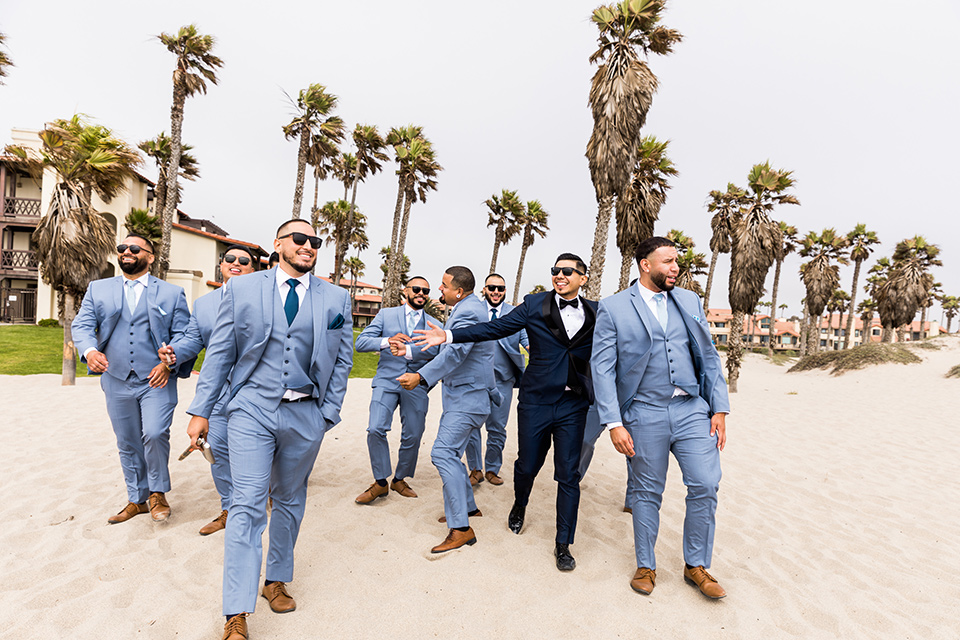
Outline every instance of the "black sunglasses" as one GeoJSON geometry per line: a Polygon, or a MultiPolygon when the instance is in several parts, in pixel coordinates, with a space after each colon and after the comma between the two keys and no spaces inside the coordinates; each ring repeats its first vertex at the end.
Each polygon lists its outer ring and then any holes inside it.
{"type": "Polygon", "coordinates": [[[121,244],[116,247],[118,254],[122,254],[126,251],[129,250],[132,255],[136,256],[142,251],[149,253],[153,253],[153,252],[145,248],[135,244],[121,244]]]}
{"type": "Polygon", "coordinates": [[[247,266],[251,261],[249,257],[241,256],[237,256],[228,254],[224,256],[223,261],[227,263],[232,263],[236,261],[242,266],[247,266]]]}
{"type": "Polygon", "coordinates": [[[505,292],[505,288],[506,289],[505,285],[486,285],[486,287],[489,291],[494,292],[505,292]]]}
{"type": "Polygon", "coordinates": [[[276,239],[283,239],[289,237],[291,238],[292,242],[298,246],[303,246],[309,239],[310,245],[313,249],[319,249],[322,243],[322,239],[317,236],[307,236],[306,234],[299,232],[293,232],[279,237],[276,239]]]}
{"type": "Polygon", "coordinates": [[[422,293],[424,296],[428,296],[430,292],[430,288],[428,287],[414,286],[410,286],[410,289],[413,294],[418,294],[422,293]]]}
{"type": "Polygon", "coordinates": [[[575,272],[581,276],[586,275],[578,269],[571,267],[555,267],[557,266],[551,268],[551,275],[556,276],[562,273],[564,276],[569,277],[575,272]]]}

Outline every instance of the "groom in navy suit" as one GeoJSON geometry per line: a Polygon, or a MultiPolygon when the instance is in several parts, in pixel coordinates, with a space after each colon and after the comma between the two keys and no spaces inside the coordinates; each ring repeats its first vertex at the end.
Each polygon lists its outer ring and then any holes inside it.
{"type": "Polygon", "coordinates": [[[656,582],[655,545],[659,527],[659,511],[671,451],[679,464],[687,490],[686,511],[683,528],[684,578],[709,598],[722,598],[727,594],[709,573],[714,537],[718,487],[721,475],[719,455],[726,441],[725,416],[730,409],[720,358],[712,343],[703,308],[696,293],[674,286],[679,270],[675,244],[666,238],[655,237],[642,241],[635,252],[641,275],[637,284],[601,302],[594,334],[594,350],[591,364],[600,423],[608,429],[615,449],[629,457],[630,480],[627,501],[632,511],[637,569],[630,586],[640,594],[650,595],[656,582]]]}
{"type": "Polygon", "coordinates": [[[432,325],[418,344],[427,345],[498,340],[525,329],[529,342],[529,363],[522,377],[518,400],[518,457],[514,466],[515,501],[508,517],[508,527],[515,533],[520,534],[524,523],[525,511],[535,478],[542,466],[553,440],[555,476],[558,485],[555,557],[558,570],[572,571],[576,564],[568,546],[574,542],[580,495],[579,463],[587,412],[593,398],[589,366],[597,304],[579,296],[579,289],[587,282],[586,265],[577,255],[565,253],[559,256],[551,270],[553,291],[527,295],[522,303],[503,317],[464,328],[445,331],[432,325]]]}

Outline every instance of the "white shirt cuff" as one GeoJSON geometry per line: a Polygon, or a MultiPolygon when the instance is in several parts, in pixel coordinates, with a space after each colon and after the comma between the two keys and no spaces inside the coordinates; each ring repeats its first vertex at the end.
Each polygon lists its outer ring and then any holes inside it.
{"type": "Polygon", "coordinates": [[[405,344],[406,351],[404,356],[406,360],[412,360],[413,358],[413,354],[412,345],[408,344],[406,346],[405,344]]]}
{"type": "Polygon", "coordinates": [[[389,338],[386,338],[386,337],[381,339],[380,348],[380,350],[389,349],[389,338]]]}
{"type": "Polygon", "coordinates": [[[87,359],[88,354],[91,352],[96,350],[96,348],[94,347],[90,347],[84,351],[82,355],[83,359],[87,359]]]}
{"type": "Polygon", "coordinates": [[[446,338],[446,343],[451,344],[453,344],[453,335],[451,330],[445,330],[446,338]]]}
{"type": "Polygon", "coordinates": [[[608,431],[614,428],[620,427],[624,426],[622,422],[614,422],[603,425],[605,430],[608,431]]]}

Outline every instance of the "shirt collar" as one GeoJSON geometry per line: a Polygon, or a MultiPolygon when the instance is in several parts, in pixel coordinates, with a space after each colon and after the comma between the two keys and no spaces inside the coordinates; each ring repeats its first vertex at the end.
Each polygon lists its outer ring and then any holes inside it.
{"type": "MultiPolygon", "coordinates": [[[[147,287],[149,279],[149,273],[145,273],[145,274],[133,280],[131,280],[140,284],[145,288],[147,287]]],[[[131,281],[128,278],[124,277],[125,282],[131,281]]]]}
{"type": "Polygon", "coordinates": [[[638,278],[636,285],[640,294],[643,299],[648,305],[652,303],[654,297],[659,293],[663,293],[666,297],[666,292],[655,292],[642,285],[638,278]]]}
{"type": "Polygon", "coordinates": [[[409,317],[410,313],[416,314],[419,318],[419,314],[424,310],[420,309],[415,309],[406,302],[404,305],[406,309],[405,312],[405,316],[409,317]]]}
{"type": "MultiPolygon", "coordinates": [[[[286,284],[291,277],[278,266],[276,269],[276,278],[278,285],[286,284]]],[[[309,287],[309,273],[305,273],[300,276],[295,278],[304,288],[306,291],[309,287]]]]}
{"type": "MultiPolygon", "coordinates": [[[[560,296],[560,294],[555,292],[555,297],[556,303],[559,308],[560,304],[560,301],[564,299],[560,296]]],[[[578,310],[582,308],[582,302],[579,302],[577,308],[578,310]]],[[[579,293],[576,299],[580,298],[579,293]]]]}

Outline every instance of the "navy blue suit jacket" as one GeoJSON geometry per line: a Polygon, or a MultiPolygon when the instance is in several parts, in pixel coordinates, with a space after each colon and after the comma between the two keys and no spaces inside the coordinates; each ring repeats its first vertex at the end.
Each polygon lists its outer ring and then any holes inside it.
{"type": "Polygon", "coordinates": [[[518,398],[520,402],[532,404],[553,404],[560,399],[566,387],[592,403],[593,393],[589,364],[592,349],[593,333],[597,312],[597,302],[580,298],[585,314],[583,326],[572,340],[568,339],[562,323],[554,291],[526,295],[521,304],[505,315],[493,321],[480,323],[461,329],[452,329],[453,343],[499,340],[525,328],[529,342],[529,362],[522,376],[518,398]]]}

